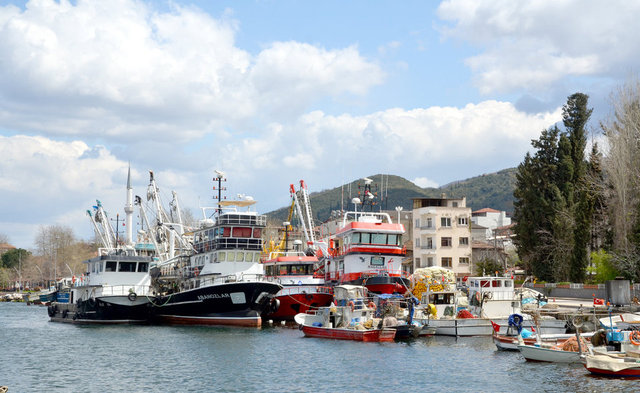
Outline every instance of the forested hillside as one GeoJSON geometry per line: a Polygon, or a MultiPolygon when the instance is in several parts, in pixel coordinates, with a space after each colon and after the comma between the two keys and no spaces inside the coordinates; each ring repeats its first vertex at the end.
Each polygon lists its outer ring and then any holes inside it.
{"type": "MultiPolygon", "coordinates": [[[[421,197],[440,197],[443,192],[448,197],[467,197],[467,206],[474,210],[489,207],[499,210],[504,210],[510,213],[513,209],[513,193],[515,182],[515,167],[497,172],[450,183],[438,188],[422,188],[399,176],[389,175],[366,176],[373,180],[372,191],[377,196],[375,209],[394,210],[396,206],[402,206],[404,210],[412,210],[412,198],[421,197]]],[[[354,197],[362,197],[364,182],[361,178],[350,183],[328,190],[310,193],[310,198],[313,212],[316,219],[320,221],[324,221],[329,218],[333,210],[340,210],[343,205],[345,209],[352,209],[350,202],[354,197]]],[[[270,219],[282,221],[287,219],[289,206],[267,213],[270,219]]]]}

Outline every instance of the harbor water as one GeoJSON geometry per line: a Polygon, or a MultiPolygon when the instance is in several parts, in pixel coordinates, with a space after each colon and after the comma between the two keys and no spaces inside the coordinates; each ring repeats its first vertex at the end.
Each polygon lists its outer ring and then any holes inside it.
{"type": "Polygon", "coordinates": [[[9,393],[43,392],[360,392],[507,392],[511,391],[558,392],[604,392],[640,390],[640,380],[591,377],[582,365],[527,363],[518,352],[499,352],[489,337],[456,338],[448,337],[425,337],[403,342],[385,343],[368,343],[305,338],[298,329],[271,327],[256,329],[220,327],[112,326],[82,326],[49,322],[46,308],[18,303],[0,303],[0,386],[9,386],[9,393]]]}

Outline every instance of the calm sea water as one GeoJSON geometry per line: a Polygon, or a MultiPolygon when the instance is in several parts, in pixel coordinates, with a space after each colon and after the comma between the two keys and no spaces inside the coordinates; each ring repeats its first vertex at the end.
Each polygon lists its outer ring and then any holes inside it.
{"type": "Polygon", "coordinates": [[[489,337],[467,338],[430,337],[395,343],[365,343],[304,338],[300,330],[278,327],[261,329],[139,326],[81,326],[48,322],[47,308],[19,303],[0,303],[0,385],[9,386],[9,393],[38,392],[352,392],[409,392],[413,391],[446,392],[505,392],[510,391],[587,392],[640,391],[640,380],[614,380],[590,376],[581,365],[563,365],[528,363],[517,353],[498,352],[489,337]]]}

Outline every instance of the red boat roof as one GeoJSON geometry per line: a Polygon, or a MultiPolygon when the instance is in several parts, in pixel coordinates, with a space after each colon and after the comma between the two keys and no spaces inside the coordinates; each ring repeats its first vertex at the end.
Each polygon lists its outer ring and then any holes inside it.
{"type": "Polygon", "coordinates": [[[405,232],[403,224],[380,223],[360,222],[354,221],[348,223],[335,234],[338,235],[348,232],[365,232],[388,233],[399,233],[401,234],[405,232]]]}

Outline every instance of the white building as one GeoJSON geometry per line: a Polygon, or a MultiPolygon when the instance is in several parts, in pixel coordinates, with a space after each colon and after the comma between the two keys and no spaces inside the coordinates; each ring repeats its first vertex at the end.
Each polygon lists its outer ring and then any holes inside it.
{"type": "Polygon", "coordinates": [[[470,222],[471,216],[471,209],[466,206],[466,198],[446,198],[443,194],[443,198],[413,198],[413,245],[414,267],[418,268],[432,266],[439,266],[451,269],[459,280],[472,273],[472,255],[470,222]]]}
{"type": "Polygon", "coordinates": [[[472,212],[471,221],[472,223],[485,228],[485,234],[484,239],[478,238],[475,231],[479,228],[474,226],[474,240],[482,241],[485,240],[490,240],[494,238],[496,228],[511,226],[511,218],[507,216],[505,211],[500,211],[490,208],[484,208],[479,210],[472,212]]]}

